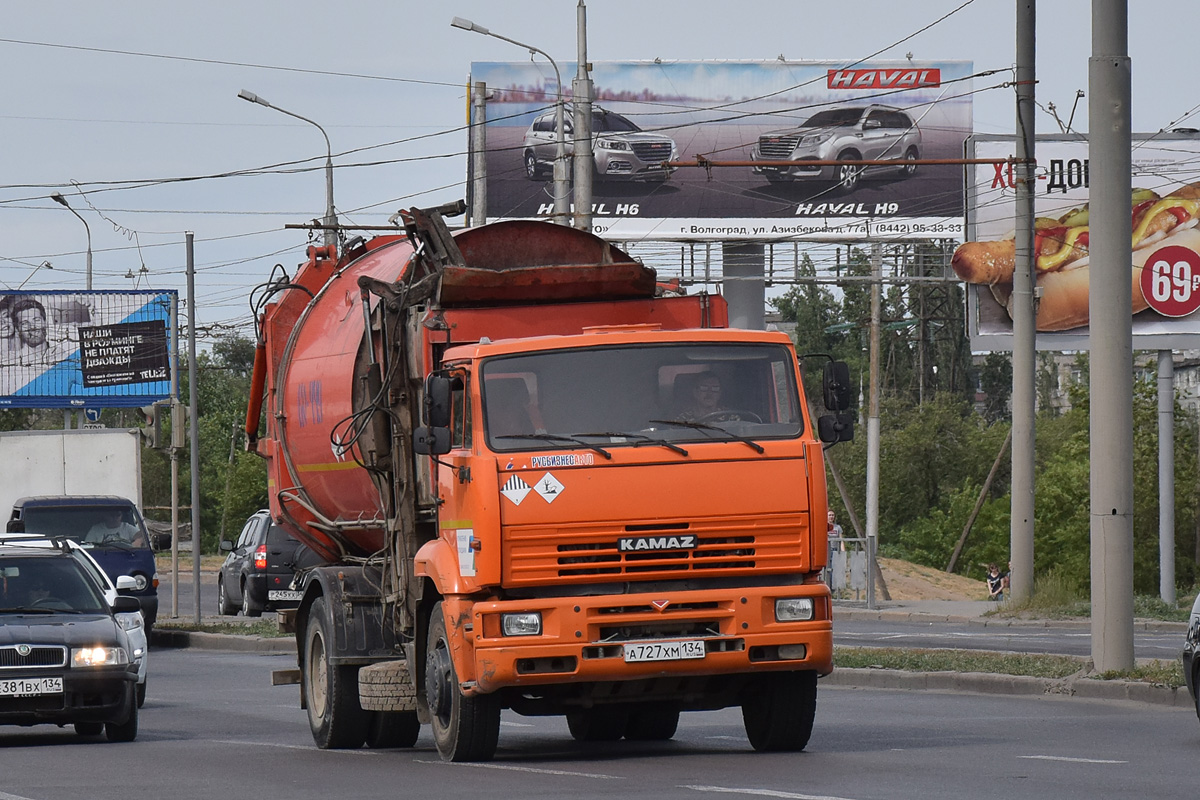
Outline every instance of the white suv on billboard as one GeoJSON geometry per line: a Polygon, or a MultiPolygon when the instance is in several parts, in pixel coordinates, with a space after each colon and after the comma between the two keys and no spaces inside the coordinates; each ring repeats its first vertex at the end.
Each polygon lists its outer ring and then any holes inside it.
{"type": "Polygon", "coordinates": [[[866,170],[898,170],[902,178],[914,175],[920,157],[921,131],[909,113],[894,107],[879,105],[854,105],[825,109],[815,114],[799,127],[772,131],[760,136],[751,153],[753,161],[826,161],[885,160],[897,162],[897,166],[866,167],[849,164],[826,166],[754,166],[753,171],[773,183],[802,180],[831,182],[838,191],[849,192],[855,188],[866,170]]]}
{"type": "MultiPolygon", "coordinates": [[[[595,177],[599,179],[627,181],[665,181],[674,170],[662,163],[675,160],[677,152],[675,142],[666,135],[644,131],[626,117],[593,104],[592,109],[592,130],[595,177]]],[[[532,181],[552,172],[557,146],[555,111],[551,111],[535,118],[525,135],[522,151],[526,175],[532,181]]],[[[569,105],[564,112],[565,152],[569,158],[573,153],[573,114],[569,105]]]]}

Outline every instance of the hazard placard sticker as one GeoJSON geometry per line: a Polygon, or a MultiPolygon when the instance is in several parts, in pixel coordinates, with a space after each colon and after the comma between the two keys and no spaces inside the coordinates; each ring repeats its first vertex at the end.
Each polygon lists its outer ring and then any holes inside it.
{"type": "Polygon", "coordinates": [[[507,498],[516,505],[520,505],[532,488],[523,480],[518,476],[514,475],[507,480],[501,490],[501,494],[507,498]]]}
{"type": "Polygon", "coordinates": [[[538,480],[534,490],[548,503],[552,503],[563,491],[564,485],[555,478],[551,473],[547,472],[538,480]]]}

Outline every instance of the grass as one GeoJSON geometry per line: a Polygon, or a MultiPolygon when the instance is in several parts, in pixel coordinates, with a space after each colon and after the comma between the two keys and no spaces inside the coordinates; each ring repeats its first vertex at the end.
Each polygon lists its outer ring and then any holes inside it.
{"type": "Polygon", "coordinates": [[[216,623],[200,623],[184,622],[176,620],[158,621],[155,626],[157,629],[248,636],[259,636],[265,638],[276,638],[293,637],[292,633],[282,633],[275,618],[244,622],[236,621],[216,623]]]}
{"type": "MultiPolygon", "coordinates": [[[[1036,578],[1032,595],[1029,599],[1021,602],[1006,600],[988,614],[1003,617],[1027,617],[1045,619],[1090,618],[1091,609],[1090,602],[1076,584],[1067,580],[1054,569],[1036,578]]],[[[1137,618],[1179,622],[1187,622],[1196,593],[1192,592],[1178,600],[1173,607],[1155,596],[1135,596],[1133,612],[1137,618]]]]}
{"type": "Polygon", "coordinates": [[[1087,659],[1055,655],[998,653],[960,650],[842,647],[835,647],[834,664],[841,668],[869,668],[927,672],[974,672],[1055,679],[1061,679],[1080,673],[1091,679],[1136,681],[1175,687],[1184,685],[1181,662],[1152,660],[1136,666],[1134,670],[1121,672],[1090,673],[1091,663],[1087,659]]]}

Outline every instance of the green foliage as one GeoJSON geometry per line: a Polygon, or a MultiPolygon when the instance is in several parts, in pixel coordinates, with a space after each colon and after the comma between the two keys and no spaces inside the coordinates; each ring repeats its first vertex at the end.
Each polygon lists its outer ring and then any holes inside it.
{"type": "Polygon", "coordinates": [[[1086,668],[1086,661],[1074,657],[944,649],[932,650],[919,649],[835,647],[834,660],[837,668],[877,668],[926,672],[974,672],[1039,677],[1056,679],[1068,677],[1086,668]]]}

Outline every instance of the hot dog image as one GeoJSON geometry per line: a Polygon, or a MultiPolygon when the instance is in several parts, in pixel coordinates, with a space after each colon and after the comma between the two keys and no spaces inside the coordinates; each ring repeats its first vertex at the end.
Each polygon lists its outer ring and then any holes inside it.
{"type": "MultiPolygon", "coordinates": [[[[1071,210],[1057,219],[1036,218],[1034,251],[1037,284],[1041,291],[1036,320],[1037,331],[1060,331],[1087,325],[1089,321],[1089,209],[1085,206],[1071,210]]],[[[1131,263],[1132,315],[1150,307],[1141,289],[1141,271],[1148,258],[1162,246],[1175,244],[1200,252],[1200,181],[1182,187],[1163,197],[1149,189],[1135,189],[1132,196],[1132,258],[1131,263]]],[[[959,278],[969,283],[987,285],[1012,316],[1011,300],[1015,255],[1015,240],[1008,238],[1003,240],[966,242],[956,249],[951,264],[959,278]]]]}

